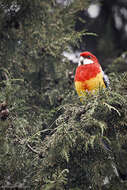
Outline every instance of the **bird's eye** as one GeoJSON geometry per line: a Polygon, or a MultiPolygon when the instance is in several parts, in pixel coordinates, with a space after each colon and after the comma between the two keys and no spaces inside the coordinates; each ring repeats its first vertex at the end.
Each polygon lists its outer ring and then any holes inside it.
{"type": "Polygon", "coordinates": [[[84,58],[82,57],[80,57],[79,62],[79,66],[84,64],[84,58]]]}
{"type": "Polygon", "coordinates": [[[88,54],[87,58],[91,58],[90,54],[89,56],[88,54]]]}
{"type": "Polygon", "coordinates": [[[83,65],[83,60],[80,60],[80,64],[83,65]]]}

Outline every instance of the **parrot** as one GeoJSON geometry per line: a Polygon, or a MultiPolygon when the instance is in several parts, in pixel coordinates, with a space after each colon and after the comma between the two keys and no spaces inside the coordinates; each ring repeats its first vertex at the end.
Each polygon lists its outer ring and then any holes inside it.
{"type": "Polygon", "coordinates": [[[103,71],[96,56],[91,53],[87,51],[80,53],[80,56],[78,66],[76,69],[75,77],[74,78],[75,88],[79,97],[82,97],[87,95],[88,94],[95,94],[101,88],[106,89],[104,88],[109,87],[109,81],[108,77],[103,71]]]}

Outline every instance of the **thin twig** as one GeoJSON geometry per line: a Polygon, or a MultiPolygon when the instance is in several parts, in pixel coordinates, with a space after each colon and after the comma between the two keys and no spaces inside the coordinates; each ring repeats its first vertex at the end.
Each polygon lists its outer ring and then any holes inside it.
{"type": "Polygon", "coordinates": [[[31,145],[27,143],[26,145],[33,153],[41,155],[39,154],[41,153],[37,151],[30,146],[31,145]]]}

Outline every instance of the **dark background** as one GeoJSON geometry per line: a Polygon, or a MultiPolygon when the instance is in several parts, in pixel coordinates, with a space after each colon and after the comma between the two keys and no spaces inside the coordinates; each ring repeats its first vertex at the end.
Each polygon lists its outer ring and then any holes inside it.
{"type": "Polygon", "coordinates": [[[85,12],[84,10],[78,13],[79,16],[84,20],[85,20],[85,23],[82,23],[78,18],[77,22],[76,27],[75,27],[77,31],[79,31],[84,28],[88,28],[88,32],[93,32],[97,34],[97,36],[84,36],[83,39],[82,43],[80,44],[80,48],[82,51],[87,50],[92,52],[99,57],[99,60],[101,60],[101,63],[104,67],[112,61],[114,57],[120,56],[122,52],[126,51],[127,45],[127,1],[125,0],[98,0],[96,1],[91,1],[91,4],[89,8],[85,12]]]}

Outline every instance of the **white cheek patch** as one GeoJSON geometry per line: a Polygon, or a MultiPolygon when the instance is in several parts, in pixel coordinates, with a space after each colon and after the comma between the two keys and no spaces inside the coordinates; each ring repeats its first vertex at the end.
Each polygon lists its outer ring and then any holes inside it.
{"type": "Polygon", "coordinates": [[[83,65],[90,64],[94,63],[91,59],[80,57],[79,61],[78,66],[83,65]]]}
{"type": "Polygon", "coordinates": [[[85,58],[83,62],[84,65],[94,63],[93,60],[86,58],[85,58]]]}

